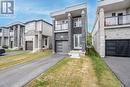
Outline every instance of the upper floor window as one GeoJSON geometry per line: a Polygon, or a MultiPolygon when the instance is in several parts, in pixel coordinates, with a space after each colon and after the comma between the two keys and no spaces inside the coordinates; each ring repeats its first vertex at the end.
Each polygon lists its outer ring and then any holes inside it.
{"type": "Polygon", "coordinates": [[[116,16],[116,13],[112,13],[112,17],[116,16]]]}
{"type": "Polygon", "coordinates": [[[59,20],[61,21],[56,21],[55,26],[56,26],[55,30],[64,30],[68,29],[68,20],[59,20]]]}
{"type": "Polygon", "coordinates": [[[74,18],[73,21],[73,25],[74,29],[76,27],[82,27],[82,24],[81,17],[77,18],[74,18]]]}
{"type": "Polygon", "coordinates": [[[13,32],[13,28],[10,28],[10,32],[13,32]]]}
{"type": "Polygon", "coordinates": [[[0,29],[0,32],[2,32],[2,29],[0,29]]]}

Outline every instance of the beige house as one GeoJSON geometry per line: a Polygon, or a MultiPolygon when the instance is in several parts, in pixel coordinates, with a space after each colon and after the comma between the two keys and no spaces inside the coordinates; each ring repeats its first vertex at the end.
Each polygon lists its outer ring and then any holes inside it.
{"type": "Polygon", "coordinates": [[[23,43],[24,29],[24,24],[20,22],[15,22],[17,23],[13,23],[5,27],[1,27],[0,30],[0,45],[1,47],[6,46],[10,49],[18,49],[23,48],[23,43]]]}
{"type": "Polygon", "coordinates": [[[51,43],[52,29],[52,24],[49,23],[43,20],[31,20],[33,21],[26,22],[25,25],[25,34],[24,41],[25,39],[24,43],[25,41],[24,46],[24,50],[33,50],[33,52],[43,49],[47,49],[51,47],[51,43]]]}
{"type": "Polygon", "coordinates": [[[25,23],[18,22],[14,23],[13,23],[5,27],[0,27],[0,47],[2,48],[4,46],[8,47],[8,49],[18,49],[29,50],[34,52],[38,51],[42,49],[48,49],[52,47],[51,45],[52,31],[52,24],[49,23],[43,20],[31,20],[33,21],[29,21],[25,23]]]}
{"type": "Polygon", "coordinates": [[[118,56],[129,57],[130,55],[130,0],[99,0],[98,3],[97,7],[95,23],[94,24],[92,34],[93,41],[93,45],[96,50],[101,56],[101,57],[110,56],[118,56]]]}

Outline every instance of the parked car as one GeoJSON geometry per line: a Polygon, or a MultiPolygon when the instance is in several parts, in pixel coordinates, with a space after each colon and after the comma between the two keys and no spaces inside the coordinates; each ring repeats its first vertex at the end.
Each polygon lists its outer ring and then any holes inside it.
{"type": "Polygon", "coordinates": [[[4,53],[5,53],[5,49],[1,48],[0,49],[0,55],[4,53]]]}

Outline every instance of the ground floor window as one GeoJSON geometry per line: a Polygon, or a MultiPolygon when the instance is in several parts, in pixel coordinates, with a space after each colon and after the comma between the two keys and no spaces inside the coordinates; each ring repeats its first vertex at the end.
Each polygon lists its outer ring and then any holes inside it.
{"type": "Polygon", "coordinates": [[[74,40],[74,49],[81,49],[82,47],[82,34],[74,34],[74,38],[73,36],[74,40]]]}

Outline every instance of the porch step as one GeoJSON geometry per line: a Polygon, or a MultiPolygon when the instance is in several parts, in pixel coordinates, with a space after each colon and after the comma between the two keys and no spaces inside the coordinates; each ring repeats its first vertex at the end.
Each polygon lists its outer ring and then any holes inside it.
{"type": "Polygon", "coordinates": [[[68,53],[71,59],[72,58],[80,58],[80,57],[82,53],[82,51],[70,51],[70,53],[68,53]]]}

